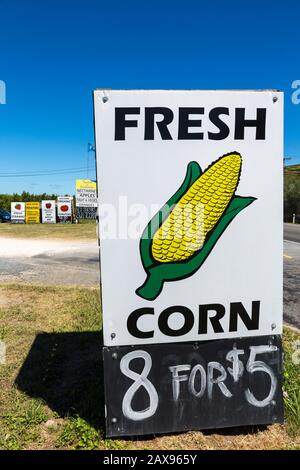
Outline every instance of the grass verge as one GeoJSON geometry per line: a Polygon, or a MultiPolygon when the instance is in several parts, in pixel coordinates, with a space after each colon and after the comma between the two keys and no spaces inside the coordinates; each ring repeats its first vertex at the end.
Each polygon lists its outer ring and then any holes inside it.
{"type": "Polygon", "coordinates": [[[281,426],[234,428],[215,431],[182,433],[136,439],[104,439],[104,403],[102,379],[99,290],[90,288],[85,288],[0,284],[0,339],[6,343],[6,364],[0,366],[0,449],[160,449],[164,450],[227,449],[300,449],[299,373],[300,367],[298,363],[300,335],[286,328],[284,334],[285,363],[284,376],[284,388],[286,415],[286,424],[281,426]]]}
{"type": "Polygon", "coordinates": [[[284,388],[285,414],[288,427],[289,433],[296,436],[300,434],[300,357],[300,336],[296,331],[289,328],[285,328],[284,335],[284,388]]]}
{"type": "Polygon", "coordinates": [[[24,238],[45,239],[59,239],[57,240],[66,239],[96,239],[96,225],[95,220],[83,223],[75,224],[10,224],[6,223],[0,224],[0,237],[24,238]]]}

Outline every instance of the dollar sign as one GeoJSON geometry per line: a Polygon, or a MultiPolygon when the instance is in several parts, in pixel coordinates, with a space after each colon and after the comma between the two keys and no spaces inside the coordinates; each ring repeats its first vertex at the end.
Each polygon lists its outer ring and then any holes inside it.
{"type": "Polygon", "coordinates": [[[226,358],[228,361],[232,362],[232,367],[233,368],[229,367],[227,369],[231,376],[232,375],[234,382],[238,382],[239,378],[243,375],[244,370],[244,366],[242,361],[239,359],[239,355],[245,354],[243,349],[238,349],[234,346],[232,350],[227,353],[226,358]]]}

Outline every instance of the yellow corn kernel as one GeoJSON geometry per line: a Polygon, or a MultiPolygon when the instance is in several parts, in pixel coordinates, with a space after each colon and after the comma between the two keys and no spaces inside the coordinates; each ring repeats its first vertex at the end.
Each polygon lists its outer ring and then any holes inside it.
{"type": "Polygon", "coordinates": [[[214,163],[198,178],[181,198],[161,226],[154,235],[152,245],[152,255],[155,260],[162,263],[183,261],[191,257],[196,251],[200,250],[205,240],[207,235],[215,226],[224,212],[235,192],[239,181],[242,160],[240,154],[232,154],[221,157],[214,163]]]}

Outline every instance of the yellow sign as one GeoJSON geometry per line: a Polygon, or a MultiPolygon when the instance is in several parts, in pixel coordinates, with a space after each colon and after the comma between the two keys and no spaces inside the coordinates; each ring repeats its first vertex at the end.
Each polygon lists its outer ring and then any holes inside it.
{"type": "Polygon", "coordinates": [[[92,189],[96,190],[96,182],[92,181],[88,179],[84,179],[80,180],[76,180],[76,189],[92,189]]]}
{"type": "Polygon", "coordinates": [[[26,223],[40,223],[40,206],[39,202],[26,202],[26,223]]]}
{"type": "Polygon", "coordinates": [[[76,180],[76,208],[92,208],[97,207],[97,197],[96,182],[88,179],[82,180],[76,180]]]}

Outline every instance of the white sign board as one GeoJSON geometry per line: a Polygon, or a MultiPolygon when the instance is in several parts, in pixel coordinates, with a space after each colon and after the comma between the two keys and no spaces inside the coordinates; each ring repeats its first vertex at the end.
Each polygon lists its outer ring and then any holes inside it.
{"type": "Polygon", "coordinates": [[[106,346],[191,341],[278,334],[282,331],[282,243],[283,103],[283,93],[274,91],[122,91],[99,90],[94,93],[98,176],[101,175],[99,216],[100,220],[100,246],[104,340],[106,346]]]}
{"type": "Polygon", "coordinates": [[[67,197],[69,196],[63,197],[65,196],[59,196],[57,199],[57,213],[58,217],[71,217],[72,215],[72,197],[67,197]]]}
{"type": "Polygon", "coordinates": [[[11,205],[11,222],[14,223],[25,223],[25,202],[12,202],[11,205]]]}
{"type": "Polygon", "coordinates": [[[49,200],[45,201],[42,201],[42,223],[56,223],[56,201],[54,200],[49,200]]]}

